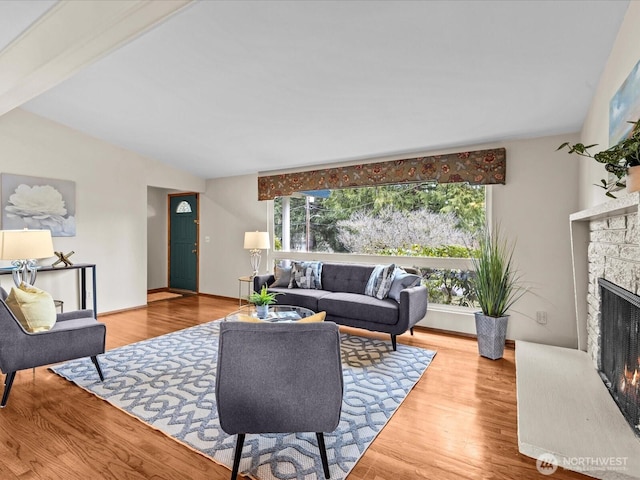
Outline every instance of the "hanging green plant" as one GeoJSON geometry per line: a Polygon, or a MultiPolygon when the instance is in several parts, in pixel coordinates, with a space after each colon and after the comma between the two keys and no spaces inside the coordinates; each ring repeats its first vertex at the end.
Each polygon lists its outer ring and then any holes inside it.
{"type": "Polygon", "coordinates": [[[585,157],[592,158],[598,162],[604,164],[606,171],[614,175],[615,179],[601,179],[601,184],[595,184],[606,190],[606,195],[612,198],[616,198],[611,191],[620,188],[626,188],[626,183],[625,178],[630,167],[640,166],[640,120],[627,122],[634,125],[631,135],[612,147],[594,154],[589,153],[589,149],[596,147],[598,144],[585,145],[581,143],[572,144],[567,142],[560,145],[556,150],[567,149],[569,154],[576,154],[585,157]]]}

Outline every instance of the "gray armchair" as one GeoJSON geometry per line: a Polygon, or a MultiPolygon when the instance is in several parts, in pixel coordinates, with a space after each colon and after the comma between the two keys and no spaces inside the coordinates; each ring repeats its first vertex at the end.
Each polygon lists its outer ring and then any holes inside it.
{"type": "Polygon", "coordinates": [[[343,381],[338,326],[331,322],[303,324],[291,323],[263,323],[221,322],[216,381],[216,399],[221,428],[228,434],[237,434],[233,468],[231,478],[236,479],[246,434],[263,433],[316,432],[325,478],[330,477],[323,433],[335,430],[339,424],[343,393],[343,381]]]}
{"type": "Polygon", "coordinates": [[[58,314],[56,322],[52,330],[34,333],[27,332],[15,317],[4,301],[8,293],[0,287],[0,370],[6,374],[4,392],[0,404],[0,408],[5,407],[9,396],[14,378],[17,371],[84,357],[91,357],[101,380],[104,379],[97,356],[105,351],[106,326],[95,319],[93,310],[82,310],[58,314]]]}

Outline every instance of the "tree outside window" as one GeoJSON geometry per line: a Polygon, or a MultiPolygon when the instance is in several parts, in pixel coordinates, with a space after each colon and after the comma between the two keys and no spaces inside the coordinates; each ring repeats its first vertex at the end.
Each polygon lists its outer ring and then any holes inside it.
{"type": "MultiPolygon", "coordinates": [[[[448,184],[418,183],[299,193],[292,196],[274,200],[275,249],[285,251],[322,252],[419,257],[467,257],[477,246],[477,240],[485,225],[485,187],[462,184],[448,184]]],[[[472,273],[468,271],[422,268],[423,281],[429,288],[431,302],[472,306],[474,300],[470,293],[469,283],[472,273]]]]}

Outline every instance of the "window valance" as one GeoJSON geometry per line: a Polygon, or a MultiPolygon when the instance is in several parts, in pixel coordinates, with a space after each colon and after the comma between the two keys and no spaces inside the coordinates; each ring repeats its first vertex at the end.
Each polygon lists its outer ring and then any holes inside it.
{"type": "Polygon", "coordinates": [[[460,183],[467,182],[474,185],[487,184],[504,184],[506,176],[506,152],[504,148],[490,149],[396,160],[298,172],[258,177],[258,200],[269,200],[281,196],[287,196],[296,192],[394,184],[433,181],[440,183],[460,183]]]}

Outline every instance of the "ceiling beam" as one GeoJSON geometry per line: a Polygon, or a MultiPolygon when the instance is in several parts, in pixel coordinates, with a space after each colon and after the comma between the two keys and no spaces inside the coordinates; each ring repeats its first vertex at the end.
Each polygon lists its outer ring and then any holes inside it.
{"type": "Polygon", "coordinates": [[[0,53],[0,116],[50,89],[98,59],[131,40],[191,3],[191,0],[114,0],[110,1],[92,0],[79,1],[63,0],[56,4],[0,53]]]}

